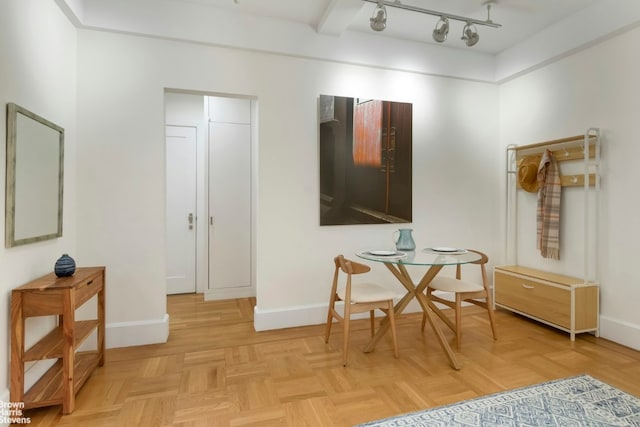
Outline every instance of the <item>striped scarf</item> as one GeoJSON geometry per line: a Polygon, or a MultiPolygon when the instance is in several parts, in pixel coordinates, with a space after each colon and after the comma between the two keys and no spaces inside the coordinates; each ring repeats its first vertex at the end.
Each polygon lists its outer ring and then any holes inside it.
{"type": "Polygon", "coordinates": [[[537,203],[537,249],[540,250],[542,257],[559,260],[560,256],[560,217],[561,183],[559,169],[556,161],[549,150],[546,150],[542,157],[538,170],[538,174],[537,178],[540,186],[537,203]]]}

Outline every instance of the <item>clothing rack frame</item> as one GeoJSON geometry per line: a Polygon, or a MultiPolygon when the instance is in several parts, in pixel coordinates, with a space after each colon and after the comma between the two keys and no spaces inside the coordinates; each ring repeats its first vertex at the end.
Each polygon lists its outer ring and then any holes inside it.
{"type": "MultiPolygon", "coordinates": [[[[592,256],[597,257],[597,229],[593,230],[594,242],[590,242],[589,236],[592,209],[597,221],[598,207],[598,196],[600,189],[600,155],[601,145],[599,128],[588,128],[584,134],[560,139],[525,145],[509,144],[506,149],[506,206],[505,255],[507,263],[518,264],[517,220],[517,193],[520,189],[517,183],[518,165],[525,157],[533,155],[541,155],[548,149],[559,164],[566,161],[583,161],[583,170],[582,174],[561,175],[561,187],[582,187],[584,192],[583,202],[584,228],[583,236],[584,260],[584,271],[582,277],[585,285],[593,282],[589,280],[589,261],[592,256]],[[595,208],[590,209],[590,196],[593,192],[595,208]]],[[[597,268],[597,262],[593,262],[593,279],[597,282],[598,273],[597,268]]],[[[598,222],[594,221],[594,228],[598,222]]]]}

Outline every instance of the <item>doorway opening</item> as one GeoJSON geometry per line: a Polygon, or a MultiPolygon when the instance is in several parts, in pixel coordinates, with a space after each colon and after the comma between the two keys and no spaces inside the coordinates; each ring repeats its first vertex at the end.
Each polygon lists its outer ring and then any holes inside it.
{"type": "Polygon", "coordinates": [[[204,293],[205,300],[255,297],[255,179],[257,136],[257,102],[254,98],[166,89],[165,94],[166,165],[167,293],[204,293]]]}

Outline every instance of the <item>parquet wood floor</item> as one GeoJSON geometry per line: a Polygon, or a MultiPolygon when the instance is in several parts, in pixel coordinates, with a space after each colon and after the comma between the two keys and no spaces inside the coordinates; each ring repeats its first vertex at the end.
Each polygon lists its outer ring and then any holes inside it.
{"type": "MultiPolygon", "coordinates": [[[[572,343],[566,334],[499,309],[496,316],[499,340],[493,341],[485,312],[475,307],[465,307],[463,341],[457,354],[463,366],[459,372],[450,368],[430,329],[420,332],[421,314],[406,314],[398,318],[399,359],[394,359],[390,338],[386,336],[372,353],[364,354],[362,350],[369,338],[368,320],[353,322],[348,368],[341,365],[341,331],[335,326],[328,345],[323,342],[324,325],[311,326],[256,333],[253,329],[253,299],[204,302],[201,295],[169,296],[170,338],[163,344],[107,350],[106,365],[94,373],[77,396],[76,411],[63,417],[59,406],[25,411],[35,426],[344,426],[476,397],[558,378],[586,373],[635,395],[640,396],[640,352],[583,333],[572,343]]],[[[454,349],[454,335],[445,330],[454,349]]]]}

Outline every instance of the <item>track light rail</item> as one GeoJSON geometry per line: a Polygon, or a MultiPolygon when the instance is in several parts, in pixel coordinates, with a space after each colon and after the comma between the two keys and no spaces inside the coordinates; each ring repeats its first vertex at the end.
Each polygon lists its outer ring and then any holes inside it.
{"type": "MultiPolygon", "coordinates": [[[[363,1],[376,4],[381,4],[387,6],[411,11],[449,19],[473,24],[495,28],[499,28],[503,25],[494,22],[489,18],[486,20],[482,20],[446,13],[403,4],[398,0],[392,1],[392,2],[376,0],[363,0],[363,1]]],[[[486,2],[487,6],[490,7],[490,2],[486,2]]]]}

